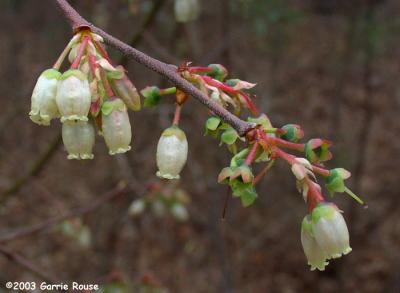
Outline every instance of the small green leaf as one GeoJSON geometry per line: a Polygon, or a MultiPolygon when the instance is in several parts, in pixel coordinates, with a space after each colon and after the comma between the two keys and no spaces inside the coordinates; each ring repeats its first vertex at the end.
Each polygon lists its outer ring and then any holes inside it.
{"type": "Polygon", "coordinates": [[[235,143],[239,136],[235,130],[231,128],[224,131],[221,136],[221,142],[225,143],[226,144],[231,145],[235,143]]]}
{"type": "Polygon", "coordinates": [[[221,122],[221,119],[217,117],[211,117],[207,119],[206,124],[206,129],[214,131],[217,130],[217,129],[221,122]]]}
{"type": "Polygon", "coordinates": [[[252,183],[244,183],[239,180],[235,180],[230,183],[234,197],[240,197],[243,207],[247,207],[254,203],[255,199],[257,198],[257,194],[255,189],[252,183]]]}

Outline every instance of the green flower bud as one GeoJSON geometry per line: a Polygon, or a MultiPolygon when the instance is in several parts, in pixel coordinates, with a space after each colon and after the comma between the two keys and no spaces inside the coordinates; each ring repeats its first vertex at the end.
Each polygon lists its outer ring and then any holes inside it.
{"type": "Polygon", "coordinates": [[[158,170],[156,174],[161,178],[170,179],[179,179],[180,177],[179,173],[180,173],[186,163],[188,151],[188,144],[185,133],[177,126],[172,126],[164,130],[159,140],[157,148],[157,155],[156,155],[158,170]]]}
{"type": "Polygon", "coordinates": [[[312,163],[321,162],[329,160],[332,158],[332,154],[329,150],[330,145],[331,147],[331,142],[327,141],[328,140],[316,139],[311,139],[310,141],[306,143],[305,148],[305,154],[307,159],[312,163]]]}
{"type": "Polygon", "coordinates": [[[66,149],[68,153],[67,159],[93,159],[94,155],[93,155],[92,151],[95,141],[95,133],[94,128],[91,123],[84,121],[70,121],[63,123],[62,130],[62,138],[66,149]]]}
{"type": "Polygon", "coordinates": [[[56,100],[58,108],[61,114],[61,122],[74,120],[89,121],[87,116],[89,112],[91,101],[91,95],[88,81],[86,75],[81,71],[76,69],[72,69],[67,71],[60,77],[57,90],[56,100]]]}
{"type": "Polygon", "coordinates": [[[160,100],[161,96],[160,90],[158,87],[154,86],[149,86],[141,90],[141,94],[143,95],[145,99],[144,102],[144,106],[147,107],[151,107],[157,105],[160,100]]]}
{"type": "Polygon", "coordinates": [[[58,80],[62,73],[54,69],[48,69],[41,74],[36,84],[32,94],[31,101],[31,110],[29,114],[32,121],[40,125],[50,125],[50,121],[54,118],[59,117],[59,114],[56,102],[56,96],[58,80]]]}
{"type": "Polygon", "coordinates": [[[325,178],[326,186],[326,187],[330,193],[341,192],[339,193],[345,192],[346,188],[344,181],[344,180],[349,178],[352,175],[348,171],[342,168],[338,168],[330,170],[330,174],[329,176],[325,178]]]}
{"type": "Polygon", "coordinates": [[[220,64],[210,64],[207,66],[213,70],[213,71],[207,74],[208,75],[220,81],[222,81],[227,77],[228,73],[227,69],[222,65],[220,64]]]}
{"type": "Polygon", "coordinates": [[[295,124],[286,124],[288,125],[284,125],[282,128],[285,132],[285,133],[281,135],[281,138],[288,141],[296,143],[297,142],[304,137],[304,133],[300,126],[295,124]]]}
{"type": "Polygon", "coordinates": [[[104,102],[102,109],[102,126],[103,136],[105,140],[107,146],[109,150],[109,154],[113,155],[121,153],[125,153],[131,149],[130,145],[132,136],[131,127],[128,114],[127,109],[125,105],[121,99],[113,99],[115,100],[104,102]]]}

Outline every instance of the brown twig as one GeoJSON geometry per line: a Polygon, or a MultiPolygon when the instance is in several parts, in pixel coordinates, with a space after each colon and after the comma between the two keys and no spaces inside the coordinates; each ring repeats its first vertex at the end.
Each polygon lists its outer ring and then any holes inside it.
{"type": "Polygon", "coordinates": [[[53,284],[57,284],[59,281],[51,275],[39,268],[38,267],[38,266],[22,256],[14,252],[3,246],[0,246],[0,253],[4,255],[8,259],[13,262],[17,264],[21,267],[33,273],[43,280],[53,284]]]}
{"type": "Polygon", "coordinates": [[[0,237],[0,243],[4,243],[19,238],[35,234],[41,231],[49,229],[61,222],[65,221],[65,220],[81,216],[87,214],[96,210],[104,204],[118,197],[127,193],[129,189],[124,182],[122,182],[113,189],[109,191],[95,200],[84,206],[70,211],[63,215],[57,216],[44,221],[40,223],[25,227],[20,228],[7,234],[0,237]]]}
{"type": "Polygon", "coordinates": [[[197,88],[180,76],[176,70],[176,67],[169,65],[151,57],[136,49],[130,46],[116,38],[93,25],[86,20],[75,10],[71,6],[66,0],[55,0],[72,27],[75,31],[82,27],[88,26],[94,32],[100,35],[104,38],[105,42],[117,49],[124,55],[147,67],[151,70],[158,73],[168,79],[176,86],[189,95],[197,99],[213,112],[226,122],[228,123],[242,136],[255,127],[255,124],[244,121],[240,119],[225,109],[209,98],[197,88]]]}

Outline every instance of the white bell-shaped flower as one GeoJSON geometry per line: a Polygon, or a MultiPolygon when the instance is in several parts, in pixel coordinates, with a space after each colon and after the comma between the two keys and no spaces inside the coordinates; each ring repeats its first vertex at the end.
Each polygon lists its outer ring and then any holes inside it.
{"type": "Polygon", "coordinates": [[[301,228],[301,241],[305,255],[310,266],[312,271],[316,269],[323,271],[328,262],[326,261],[327,257],[325,253],[318,244],[313,234],[311,217],[308,214],[303,220],[301,228]]]}
{"type": "Polygon", "coordinates": [[[188,144],[185,133],[177,126],[173,125],[163,131],[158,143],[156,156],[158,169],[157,175],[161,178],[170,179],[179,179],[181,175],[179,175],[185,164],[187,159],[188,151],[188,144]]]}
{"type": "Polygon", "coordinates": [[[59,80],[56,98],[57,105],[61,116],[61,122],[78,120],[85,121],[89,121],[87,116],[89,112],[91,101],[91,95],[88,81],[86,75],[81,71],[76,69],[72,69],[67,71],[61,76],[59,80]]]}
{"type": "Polygon", "coordinates": [[[333,258],[338,258],[349,253],[352,249],[349,245],[349,234],[347,226],[341,213],[335,205],[328,203],[321,203],[312,212],[311,219],[312,217],[312,230],[317,243],[325,253],[328,259],[333,258]]]}
{"type": "Polygon", "coordinates": [[[93,126],[91,123],[84,121],[69,121],[62,124],[62,137],[64,145],[68,153],[67,159],[93,159],[94,155],[93,155],[92,151],[95,141],[95,131],[93,126]]]}
{"type": "Polygon", "coordinates": [[[31,110],[29,114],[32,121],[40,125],[50,125],[51,119],[59,117],[59,113],[58,108],[56,102],[56,97],[58,80],[62,74],[58,70],[54,69],[48,69],[43,72],[40,76],[36,84],[32,94],[31,101],[31,110]]]}
{"type": "Polygon", "coordinates": [[[174,7],[175,17],[178,22],[187,22],[195,20],[198,17],[200,9],[199,1],[197,0],[175,0],[174,7]]]}
{"type": "Polygon", "coordinates": [[[102,107],[102,133],[109,151],[109,155],[113,155],[121,153],[125,153],[131,149],[130,145],[132,136],[131,127],[127,110],[126,106],[121,99],[116,98],[110,101],[105,102],[102,107]]]}

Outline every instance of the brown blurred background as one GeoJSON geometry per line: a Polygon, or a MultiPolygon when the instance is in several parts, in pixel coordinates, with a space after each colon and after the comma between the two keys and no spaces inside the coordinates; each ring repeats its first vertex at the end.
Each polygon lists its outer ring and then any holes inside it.
{"type": "MultiPolygon", "coordinates": [[[[174,185],[161,183],[156,177],[155,152],[159,134],[171,121],[174,108],[168,97],[160,106],[131,115],[134,139],[131,151],[124,156],[110,157],[102,140],[98,137],[93,161],[68,161],[59,140],[60,122],[54,122],[51,127],[40,127],[29,121],[30,95],[38,75],[53,64],[71,36],[70,28],[52,0],[1,0],[0,5],[0,85],[2,96],[0,128],[0,284],[4,289],[5,281],[44,281],[43,274],[65,283],[72,281],[104,284],[109,292],[400,292],[400,241],[399,142],[400,78],[399,66],[400,2],[395,0],[229,0],[201,0],[202,11],[195,22],[179,24],[175,21],[172,0],[100,0],[70,1],[83,16],[122,40],[133,43],[141,50],[166,62],[177,64],[189,60],[198,65],[222,62],[230,71],[230,76],[256,82],[257,105],[268,114],[275,125],[297,123],[303,126],[307,138],[323,137],[334,141],[334,160],[327,165],[344,167],[353,173],[348,185],[367,202],[368,208],[362,208],[344,195],[338,194],[334,200],[344,212],[349,227],[353,252],[344,258],[332,261],[325,272],[310,272],[300,244],[300,223],[307,210],[285,163],[278,163],[258,187],[259,198],[251,208],[243,208],[237,199],[229,200],[225,220],[221,219],[227,189],[216,182],[219,170],[229,164],[229,153],[210,137],[203,137],[206,109],[195,100],[188,101],[183,113],[182,126],[189,138],[189,158],[180,182],[174,185]],[[154,198],[154,188],[161,188],[157,195],[185,191],[191,199],[187,206],[189,219],[178,221],[168,213],[162,216],[149,209],[139,217],[131,217],[128,211],[132,201],[139,198],[154,198]],[[128,182],[133,191],[107,202],[90,212],[41,229],[24,237],[1,241],[9,233],[89,205],[122,180],[128,182]],[[19,258],[30,263],[34,269],[24,266],[19,258]]],[[[131,78],[140,89],[148,85],[169,86],[166,81],[133,61],[124,60],[131,78]]],[[[112,59],[119,62],[121,55],[110,47],[112,59]]]]}

